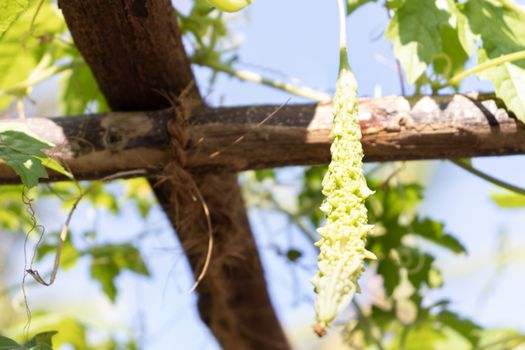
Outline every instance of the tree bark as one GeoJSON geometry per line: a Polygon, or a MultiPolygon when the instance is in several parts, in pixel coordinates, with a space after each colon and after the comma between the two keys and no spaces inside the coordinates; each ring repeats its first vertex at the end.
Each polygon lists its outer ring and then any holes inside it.
{"type": "MultiPolygon", "coordinates": [[[[504,107],[491,95],[454,95],[416,98],[388,97],[373,99],[360,99],[360,111],[365,161],[382,161],[471,157],[495,155],[525,154],[525,126],[507,113],[504,107]]],[[[189,126],[192,146],[187,151],[187,167],[195,173],[220,170],[237,171],[292,165],[324,164],[329,162],[330,131],[332,118],[330,104],[316,105],[260,106],[225,108],[201,108],[195,111],[189,126]],[[269,114],[276,111],[276,115],[265,121],[269,114]]],[[[57,145],[50,153],[67,164],[78,179],[93,179],[128,170],[144,169],[151,175],[158,174],[171,158],[168,149],[170,140],[167,125],[173,114],[172,109],[150,112],[114,112],[98,115],[61,118],[29,118],[26,125],[41,138],[57,145]]],[[[18,177],[5,165],[0,164],[0,182],[18,182],[18,177]]],[[[51,179],[59,179],[58,174],[53,174],[51,179]]]]}
{"type": "MultiPolygon", "coordinates": [[[[194,108],[202,104],[183,46],[174,11],[169,0],[89,0],[59,0],[59,4],[77,46],[91,68],[111,108],[123,111],[160,109],[175,104],[178,112],[190,117],[194,108]],[[176,99],[170,101],[166,95],[176,99]]],[[[289,349],[288,343],[274,312],[265,285],[264,276],[247,218],[235,173],[190,174],[210,211],[213,227],[213,237],[216,242],[210,266],[204,279],[198,286],[200,315],[225,349],[289,349]],[[230,249],[233,245],[239,247],[236,255],[230,256],[230,249]],[[270,345],[264,340],[269,333],[273,341],[270,345]]],[[[207,249],[208,234],[204,215],[196,215],[196,202],[188,199],[195,193],[190,192],[190,182],[177,185],[173,179],[177,174],[164,173],[163,177],[168,180],[159,184],[155,178],[150,180],[158,199],[174,226],[188,257],[195,275],[200,274],[207,249]],[[181,206],[175,209],[176,202],[181,206]]],[[[176,173],[188,174],[174,164],[177,153],[169,153],[167,168],[176,173]]],[[[175,130],[170,135],[170,144],[173,151],[177,142],[174,135],[185,130],[175,130]]]]}

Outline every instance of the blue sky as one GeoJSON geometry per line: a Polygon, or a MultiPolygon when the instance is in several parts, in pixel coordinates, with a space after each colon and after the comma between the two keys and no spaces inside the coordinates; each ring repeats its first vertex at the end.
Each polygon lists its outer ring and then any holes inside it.
{"type": "MultiPolygon", "coordinates": [[[[149,227],[156,230],[155,236],[140,243],[153,274],[152,279],[138,279],[126,273],[117,283],[122,291],[114,311],[97,286],[90,282],[87,264],[83,264],[75,271],[61,273],[55,286],[31,291],[31,301],[53,310],[63,310],[65,300],[72,303],[65,312],[86,311],[85,321],[125,324],[119,331],[124,334],[129,330],[141,337],[145,349],[171,349],[176,344],[185,349],[219,349],[199,320],[195,310],[195,296],[188,294],[192,281],[180,247],[173,237],[170,226],[159,209],[154,212],[147,223],[141,221],[132,207],[127,206],[119,219],[102,212],[96,213],[84,205],[73,220],[73,227],[80,232],[95,221],[105,240],[117,241],[132,237],[149,227]]],[[[421,209],[424,214],[445,222],[447,230],[457,235],[468,247],[469,257],[457,257],[435,250],[447,281],[446,286],[431,297],[448,296],[452,301],[452,308],[491,326],[518,327],[525,331],[523,320],[525,281],[520,277],[524,268],[525,254],[525,210],[499,210],[488,198],[494,187],[447,162],[438,161],[425,163],[425,177],[428,182],[426,197],[421,209]],[[509,249],[516,252],[516,257],[495,282],[490,294],[483,294],[483,289],[488,282],[495,265],[494,253],[498,244],[498,234],[506,231],[509,249]]],[[[334,90],[338,64],[337,9],[335,1],[304,0],[256,0],[235,24],[235,28],[242,40],[239,68],[253,70],[278,78],[282,74],[300,79],[306,85],[329,92],[334,90]]],[[[274,240],[286,246],[292,235],[293,243],[305,252],[305,262],[309,267],[315,264],[314,251],[288,224],[284,217],[250,209],[250,217],[262,255],[270,290],[280,317],[300,349],[315,349],[321,345],[310,331],[314,311],[308,299],[312,297],[308,271],[291,269],[270,247],[274,240]]],[[[348,18],[350,62],[356,74],[361,96],[400,94],[400,90],[390,43],[381,36],[388,18],[383,8],[370,3],[348,18]]],[[[237,105],[266,103],[281,104],[290,97],[283,92],[221,76],[206,100],[211,104],[237,105]]],[[[515,157],[475,159],[474,164],[484,170],[518,185],[523,185],[524,157],[515,157]]],[[[464,90],[491,90],[490,84],[478,82],[475,78],[468,78],[464,90]]],[[[205,92],[208,70],[197,68],[195,72],[205,92]]],[[[298,170],[291,169],[280,172],[282,177],[293,179],[298,170]]],[[[61,221],[53,213],[44,223],[50,227],[61,221]]],[[[188,0],[175,0],[175,5],[187,6],[188,0]]],[[[302,98],[292,97],[291,103],[306,102],[302,98]]],[[[13,281],[18,280],[18,274],[12,274],[13,281]]],[[[21,259],[15,259],[16,267],[21,259]]]]}

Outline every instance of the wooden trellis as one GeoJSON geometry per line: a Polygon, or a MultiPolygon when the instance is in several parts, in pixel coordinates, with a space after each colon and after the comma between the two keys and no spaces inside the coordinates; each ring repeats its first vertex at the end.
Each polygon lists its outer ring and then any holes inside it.
{"type": "MultiPolygon", "coordinates": [[[[331,105],[289,105],[282,107],[274,117],[260,126],[261,121],[279,106],[260,106],[214,109],[203,106],[183,45],[174,10],[169,0],[58,0],[59,5],[76,44],[92,71],[113,112],[99,115],[62,118],[33,118],[26,121],[31,130],[44,139],[58,145],[51,153],[66,163],[78,179],[95,179],[122,171],[144,169],[147,173],[158,200],[170,219],[183,246],[196,276],[201,271],[207,248],[206,220],[203,215],[196,215],[201,209],[194,201],[181,199],[181,187],[192,187],[175,178],[173,161],[190,176],[209,208],[215,242],[210,268],[198,288],[200,316],[225,349],[290,349],[289,345],[275,314],[265,286],[264,274],[246,214],[236,176],[237,171],[278,166],[325,163],[329,161],[331,105]],[[190,122],[186,129],[178,121],[186,119],[190,122]],[[232,145],[239,136],[245,136],[242,142],[232,145]],[[192,217],[189,223],[179,218],[192,217]]],[[[525,153],[525,127],[511,116],[500,102],[492,96],[456,95],[440,97],[363,99],[360,104],[365,160],[378,161],[466,157],[525,153]]],[[[16,175],[5,164],[0,164],[0,183],[18,182],[16,175]]],[[[57,175],[52,175],[51,180],[62,179],[57,175]]]]}

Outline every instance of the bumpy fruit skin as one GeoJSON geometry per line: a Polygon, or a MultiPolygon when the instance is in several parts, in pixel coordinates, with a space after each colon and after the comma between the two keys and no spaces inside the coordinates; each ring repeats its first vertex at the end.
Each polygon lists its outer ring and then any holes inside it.
{"type": "Polygon", "coordinates": [[[253,0],[208,0],[209,3],[213,6],[223,11],[228,12],[235,12],[239,11],[250,4],[253,0]]]}
{"type": "Polygon", "coordinates": [[[367,224],[367,211],[364,200],[374,192],[368,188],[363,172],[361,134],[358,116],[358,106],[357,85],[352,70],[343,68],[340,73],[333,102],[334,118],[331,134],[334,140],[331,146],[331,162],[322,183],[323,193],[326,197],[321,207],[326,216],[326,225],[317,230],[322,239],[315,244],[321,249],[318,259],[318,271],[312,280],[317,297],[316,301],[317,325],[313,328],[321,336],[326,332],[326,328],[343,309],[348,306],[359,287],[357,283],[364,269],[364,258],[376,258],[371,252],[365,250],[366,236],[373,226],[367,224]]]}

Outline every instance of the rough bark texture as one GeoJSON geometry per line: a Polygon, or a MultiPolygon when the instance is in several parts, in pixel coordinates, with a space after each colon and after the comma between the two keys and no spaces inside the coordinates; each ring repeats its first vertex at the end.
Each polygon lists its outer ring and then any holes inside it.
{"type": "Polygon", "coordinates": [[[171,106],[169,101],[162,96],[163,92],[179,93],[184,89],[190,89],[190,96],[199,99],[199,94],[195,85],[187,56],[185,55],[175,13],[170,1],[164,0],[83,1],[77,0],[60,0],[59,4],[76,45],[91,68],[101,90],[107,99],[112,109],[122,111],[153,110],[171,106]]]}
{"type": "MultiPolygon", "coordinates": [[[[208,237],[205,217],[191,198],[194,194],[190,183],[176,183],[177,174],[191,175],[210,210],[214,230],[213,234],[216,242],[209,271],[198,287],[200,315],[225,349],[289,349],[287,341],[274,312],[265,287],[264,276],[248,222],[235,173],[220,173],[190,174],[176,166],[185,164],[173,162],[180,155],[173,151],[166,169],[174,171],[163,175],[164,180],[161,184],[151,181],[160,202],[174,225],[196,275],[200,273],[206,253],[208,237]],[[229,246],[238,246],[238,254],[230,258],[229,246]],[[264,341],[270,333],[273,346],[264,341]]],[[[111,108],[115,110],[155,110],[175,104],[191,116],[193,106],[199,106],[201,102],[188,61],[183,49],[174,11],[169,0],[89,0],[60,0],[59,4],[76,44],[90,66],[111,108]],[[172,97],[184,97],[171,102],[163,96],[168,94],[172,97]]],[[[175,130],[170,133],[172,150],[177,150],[177,134],[185,130],[175,130]]]]}
{"type": "MultiPolygon", "coordinates": [[[[360,100],[365,161],[380,161],[471,157],[494,155],[525,154],[525,126],[507,113],[494,97],[489,95],[475,96],[456,95],[418,98],[389,97],[360,100]]],[[[330,129],[332,119],[330,105],[290,105],[282,108],[270,119],[259,125],[278,106],[258,106],[214,109],[202,108],[196,110],[190,122],[189,133],[192,140],[187,155],[186,166],[196,172],[222,169],[237,171],[291,165],[321,164],[329,162],[330,129]],[[245,136],[240,142],[234,143],[240,136],[245,136]]],[[[166,126],[174,113],[170,108],[152,112],[109,113],[100,115],[60,118],[28,118],[28,127],[40,137],[57,145],[50,153],[64,161],[80,179],[92,179],[127,170],[146,169],[150,175],[158,174],[170,159],[168,148],[170,137],[166,126]]],[[[0,182],[18,182],[18,177],[5,165],[0,164],[0,182]]]]}

